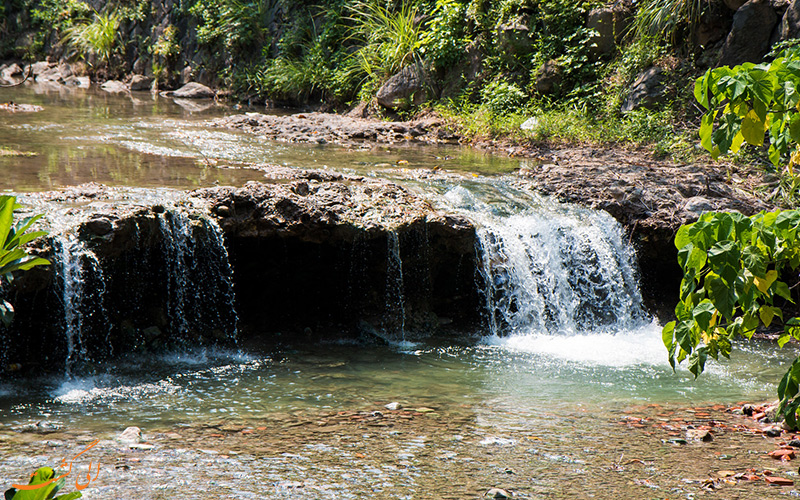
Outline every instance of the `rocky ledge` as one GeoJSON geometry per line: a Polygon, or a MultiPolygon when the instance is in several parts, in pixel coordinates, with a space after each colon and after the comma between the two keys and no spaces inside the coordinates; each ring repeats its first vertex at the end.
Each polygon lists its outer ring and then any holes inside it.
{"type": "Polygon", "coordinates": [[[237,337],[244,342],[288,343],[313,339],[360,336],[384,343],[400,336],[410,339],[476,330],[481,321],[473,224],[465,219],[435,210],[426,201],[393,183],[376,179],[276,167],[269,170],[271,183],[249,183],[241,188],[215,187],[184,193],[166,190],[157,192],[85,185],[63,191],[26,195],[23,201],[33,211],[46,213],[51,236],[39,241],[36,252],[54,262],[52,266],[36,268],[16,279],[6,295],[18,310],[11,328],[0,327],[0,337],[8,348],[0,355],[0,366],[16,364],[32,369],[62,369],[65,363],[79,369],[77,358],[98,361],[120,353],[190,344],[230,343],[237,337]],[[51,346],[44,354],[40,345],[51,346]]]}

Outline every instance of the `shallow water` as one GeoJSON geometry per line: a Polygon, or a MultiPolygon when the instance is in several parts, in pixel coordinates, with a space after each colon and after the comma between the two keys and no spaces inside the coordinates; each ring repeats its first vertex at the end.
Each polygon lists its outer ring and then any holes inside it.
{"type": "Polygon", "coordinates": [[[35,85],[27,87],[0,88],[0,101],[42,105],[44,111],[33,113],[7,113],[0,110],[0,147],[34,155],[22,156],[0,155],[0,167],[6,173],[0,181],[0,188],[17,192],[46,190],[89,182],[96,182],[116,186],[189,188],[204,187],[216,184],[240,185],[249,180],[263,179],[263,173],[252,168],[253,164],[269,164],[303,168],[331,168],[339,171],[370,174],[376,170],[398,168],[398,163],[404,169],[443,167],[449,170],[485,173],[509,172],[519,167],[519,161],[483,154],[470,149],[452,146],[390,145],[357,149],[328,145],[290,144],[265,140],[256,136],[225,129],[212,129],[206,126],[211,119],[253,109],[234,109],[209,101],[192,101],[163,98],[144,92],[135,92],[128,96],[101,91],[35,85]]]}
{"type": "MultiPolygon", "coordinates": [[[[6,455],[0,470],[5,477],[17,477],[33,467],[79,453],[91,439],[105,440],[87,454],[104,465],[103,477],[90,487],[93,498],[121,498],[147,490],[155,498],[207,498],[210,493],[245,498],[290,498],[476,498],[491,487],[511,488],[519,498],[662,498],[677,491],[685,499],[700,491],[698,484],[714,471],[774,465],[753,453],[768,445],[761,437],[718,431],[715,442],[676,447],[661,427],[643,430],[618,424],[685,419],[675,429],[698,423],[691,408],[771,397],[786,353],[758,343],[739,345],[732,362],[712,365],[696,382],[685,370],[671,372],[654,324],[636,331],[569,337],[536,335],[507,338],[488,337],[474,347],[412,345],[383,347],[349,344],[325,344],[273,354],[202,350],[130,357],[100,369],[101,375],[7,382],[0,389],[0,445],[6,455]],[[129,425],[140,426],[153,449],[130,450],[111,439],[129,425]],[[397,401],[403,409],[391,412],[384,406],[397,401]],[[58,430],[40,435],[42,425],[58,430]],[[191,470],[192,481],[179,480],[191,470]]],[[[780,492],[749,484],[728,486],[726,492],[743,491],[765,499],[780,492]]],[[[793,474],[790,466],[779,466],[781,475],[793,474]]]]}

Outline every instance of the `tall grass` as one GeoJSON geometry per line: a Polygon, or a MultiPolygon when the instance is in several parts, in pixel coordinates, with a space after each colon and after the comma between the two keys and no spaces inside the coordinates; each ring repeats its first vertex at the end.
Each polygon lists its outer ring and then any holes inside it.
{"type": "Polygon", "coordinates": [[[645,0],[639,5],[634,23],[634,30],[638,37],[653,37],[675,43],[682,27],[687,27],[691,33],[699,21],[704,8],[710,4],[710,0],[645,0]]]}
{"type": "Polygon", "coordinates": [[[418,14],[418,8],[409,2],[404,2],[397,10],[391,10],[381,5],[361,2],[355,5],[348,19],[354,23],[354,32],[351,39],[357,39],[357,44],[361,46],[354,54],[360,69],[372,83],[371,88],[410,64],[422,64],[423,28],[414,22],[418,14]]]}
{"type": "Polygon", "coordinates": [[[93,21],[87,23],[77,24],[67,29],[63,41],[75,48],[85,59],[88,54],[95,54],[104,64],[109,64],[117,48],[119,40],[118,32],[120,24],[120,18],[113,12],[100,14],[95,12],[93,21]]]}

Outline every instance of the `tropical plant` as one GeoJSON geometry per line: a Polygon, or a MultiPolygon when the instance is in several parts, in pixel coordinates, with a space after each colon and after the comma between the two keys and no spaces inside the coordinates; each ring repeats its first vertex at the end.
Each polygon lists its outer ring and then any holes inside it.
{"type": "MultiPolygon", "coordinates": [[[[14,210],[21,207],[16,203],[16,197],[3,195],[0,198],[0,244],[0,282],[12,282],[14,272],[28,270],[36,266],[49,264],[49,261],[43,258],[30,255],[25,250],[25,245],[36,238],[46,235],[45,231],[28,231],[31,227],[42,215],[37,215],[25,218],[14,224],[14,210]]],[[[7,300],[0,300],[0,321],[7,326],[13,321],[14,308],[7,300]]]]}
{"type": "MultiPolygon", "coordinates": [[[[739,337],[751,338],[758,328],[783,325],[783,333],[777,341],[782,348],[790,339],[800,340],[800,318],[795,317],[784,321],[783,307],[794,302],[791,289],[798,284],[798,271],[800,267],[800,210],[761,212],[749,218],[737,213],[704,213],[696,223],[681,226],[675,237],[679,263],[684,273],[680,288],[680,300],[675,309],[676,320],[665,324],[662,333],[672,367],[688,358],[689,371],[697,376],[703,371],[708,358],[730,357],[733,339],[739,337]]],[[[796,398],[800,384],[800,357],[794,361],[779,385],[780,408],[789,424],[795,427],[797,410],[800,406],[800,398],[796,398]]]]}
{"type": "Polygon", "coordinates": [[[109,64],[115,52],[118,48],[120,19],[114,12],[100,13],[95,12],[92,22],[77,24],[65,30],[64,41],[78,50],[81,56],[85,59],[89,54],[93,54],[100,58],[101,62],[109,64]]]}
{"type": "Polygon", "coordinates": [[[41,467],[35,471],[29,482],[29,486],[43,485],[34,489],[19,489],[13,488],[6,490],[4,496],[5,500],[73,500],[82,497],[82,493],[78,491],[58,496],[54,496],[65,484],[67,480],[63,477],[55,480],[55,471],[50,467],[41,467]]]}
{"type": "Polygon", "coordinates": [[[699,131],[702,146],[716,158],[729,152],[736,153],[745,143],[762,147],[767,133],[770,141],[768,156],[773,166],[781,171],[785,187],[783,201],[792,207],[799,203],[798,181],[795,167],[800,161],[800,92],[800,49],[794,48],[785,51],[771,63],[759,64],[746,63],[732,68],[724,67],[710,69],[696,81],[694,92],[696,98],[706,111],[702,119],[699,131]]]}

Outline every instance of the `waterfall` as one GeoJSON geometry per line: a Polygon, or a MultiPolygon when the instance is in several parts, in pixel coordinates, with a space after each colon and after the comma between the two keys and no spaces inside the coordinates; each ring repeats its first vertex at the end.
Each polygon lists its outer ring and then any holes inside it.
{"type": "Polygon", "coordinates": [[[402,340],[405,340],[405,323],[406,319],[405,302],[405,289],[403,273],[403,266],[400,251],[400,243],[398,234],[393,231],[389,231],[387,239],[387,272],[386,295],[386,304],[388,316],[394,320],[391,326],[399,331],[402,340]]]}
{"type": "Polygon", "coordinates": [[[616,331],[641,325],[647,319],[638,285],[635,254],[626,242],[620,225],[607,213],[556,203],[543,198],[519,193],[493,192],[491,196],[476,194],[461,186],[450,190],[444,197],[462,210],[477,223],[477,245],[488,326],[492,334],[563,334],[616,331]]]}
{"type": "Polygon", "coordinates": [[[107,320],[103,300],[105,290],[103,272],[97,256],[80,240],[73,234],[60,234],[55,237],[54,246],[56,253],[58,284],[62,306],[62,330],[66,343],[66,371],[69,376],[79,363],[87,359],[87,351],[84,335],[88,320],[93,319],[103,325],[107,320]]]}
{"type": "Polygon", "coordinates": [[[191,332],[209,331],[215,335],[236,338],[238,318],[234,307],[233,273],[223,239],[222,231],[216,222],[206,218],[193,217],[177,209],[165,212],[159,219],[163,238],[164,259],[166,264],[166,304],[171,330],[181,335],[191,332]]]}

